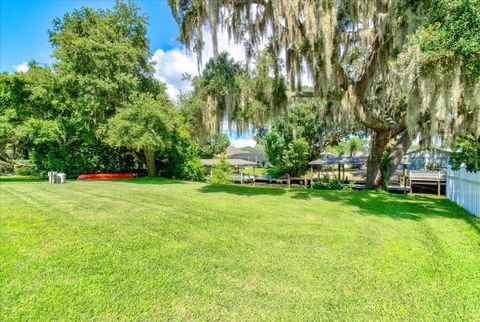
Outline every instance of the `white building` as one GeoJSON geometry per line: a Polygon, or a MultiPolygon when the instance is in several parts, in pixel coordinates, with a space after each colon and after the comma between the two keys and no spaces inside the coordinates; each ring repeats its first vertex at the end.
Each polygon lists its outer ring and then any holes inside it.
{"type": "Polygon", "coordinates": [[[452,151],[436,148],[432,148],[430,149],[419,149],[407,152],[402,159],[402,163],[408,163],[407,168],[410,170],[427,170],[431,166],[435,164],[439,169],[447,169],[448,167],[449,157],[452,151]]]}

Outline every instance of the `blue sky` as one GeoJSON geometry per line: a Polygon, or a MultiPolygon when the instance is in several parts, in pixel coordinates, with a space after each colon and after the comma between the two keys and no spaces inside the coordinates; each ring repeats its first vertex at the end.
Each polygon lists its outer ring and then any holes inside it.
{"type": "MultiPolygon", "coordinates": [[[[50,56],[52,50],[48,40],[48,31],[54,18],[63,16],[65,12],[85,6],[95,8],[111,8],[114,3],[114,0],[0,0],[0,72],[14,72],[16,66],[33,59],[43,63],[52,63],[50,56]]],[[[176,46],[176,38],[178,34],[178,28],[172,16],[170,9],[167,4],[166,0],[139,0],[135,2],[150,19],[148,30],[148,37],[151,43],[152,52],[158,49],[169,50],[176,46]]]]}

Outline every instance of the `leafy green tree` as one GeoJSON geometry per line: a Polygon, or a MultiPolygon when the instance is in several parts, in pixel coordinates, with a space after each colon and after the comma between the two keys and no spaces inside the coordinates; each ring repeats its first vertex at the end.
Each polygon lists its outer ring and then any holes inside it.
{"type": "Polygon", "coordinates": [[[471,134],[464,136],[457,139],[457,144],[455,149],[452,153],[450,157],[450,163],[454,170],[459,170],[462,164],[465,164],[467,171],[474,172],[480,171],[480,137],[476,138],[474,135],[471,134]]]}
{"type": "Polygon", "coordinates": [[[351,157],[357,153],[358,152],[363,152],[367,149],[365,149],[366,143],[364,139],[357,137],[352,137],[347,141],[348,143],[348,151],[351,157]]]}
{"type": "Polygon", "coordinates": [[[52,28],[49,32],[50,40],[54,50],[53,57],[57,60],[54,66],[60,86],[67,93],[69,107],[81,121],[83,125],[95,130],[97,126],[115,113],[116,109],[127,106],[129,102],[129,98],[135,92],[150,92],[157,95],[160,90],[157,82],[153,81],[153,67],[149,60],[150,54],[150,48],[146,33],[147,18],[140,14],[140,10],[131,2],[117,0],[112,10],[95,10],[83,7],[64,14],[63,18],[54,19],[52,28]]]}
{"type": "Polygon", "coordinates": [[[367,151],[367,141],[362,138],[354,136],[347,140],[343,141],[339,141],[334,145],[328,146],[326,149],[327,152],[334,154],[338,156],[344,156],[347,152],[351,158],[353,156],[358,152],[363,152],[367,151]]]}
{"type": "Polygon", "coordinates": [[[203,181],[205,173],[204,174],[204,169],[200,161],[200,147],[191,137],[185,125],[180,123],[183,121],[179,120],[178,125],[173,132],[170,147],[161,155],[160,159],[164,161],[162,165],[164,172],[161,172],[162,176],[167,176],[189,180],[203,181]]]}
{"type": "Polygon", "coordinates": [[[143,162],[146,166],[147,170],[149,176],[157,176],[158,174],[155,162],[155,153],[167,148],[170,145],[171,133],[174,127],[175,113],[175,109],[173,105],[164,93],[155,97],[153,95],[142,93],[133,97],[131,105],[123,108],[116,113],[113,117],[109,119],[105,129],[106,142],[115,147],[124,147],[132,150],[139,161],[143,162]]]}
{"type": "Polygon", "coordinates": [[[211,158],[215,155],[218,155],[224,153],[226,148],[230,145],[230,141],[227,135],[223,133],[213,133],[210,137],[205,143],[201,144],[201,156],[204,158],[211,158]]]}
{"type": "Polygon", "coordinates": [[[293,176],[301,175],[306,171],[308,160],[308,144],[305,139],[301,138],[295,139],[286,139],[282,134],[277,131],[269,131],[263,140],[265,147],[265,151],[270,162],[274,165],[283,173],[288,173],[293,176]]]}
{"type": "Polygon", "coordinates": [[[153,79],[153,69],[149,60],[150,53],[148,41],[146,37],[146,18],[139,13],[139,9],[131,2],[117,1],[112,10],[96,10],[84,8],[67,13],[60,19],[55,19],[52,28],[49,32],[50,40],[54,50],[53,55],[56,59],[52,69],[33,65],[25,75],[26,81],[26,103],[21,109],[24,124],[17,126],[22,140],[31,153],[38,171],[56,170],[65,172],[70,176],[75,176],[82,172],[111,171],[125,171],[133,165],[125,148],[112,148],[106,144],[101,130],[104,124],[119,110],[130,106],[135,93],[147,92],[157,96],[163,89],[162,85],[153,79]]]}
{"type": "Polygon", "coordinates": [[[230,165],[227,160],[226,156],[223,153],[220,157],[220,161],[216,164],[212,166],[212,173],[210,177],[209,182],[212,184],[227,184],[232,182],[231,173],[232,175],[232,169],[230,165]]]}
{"type": "Polygon", "coordinates": [[[200,143],[207,141],[212,134],[220,132],[220,124],[226,119],[238,133],[251,128],[263,126],[273,111],[283,109],[286,102],[285,87],[282,80],[271,78],[268,67],[269,59],[266,55],[260,56],[255,69],[249,70],[242,64],[233,60],[228,53],[224,52],[208,61],[200,75],[192,79],[193,93],[181,96],[181,110],[185,119],[189,121],[192,136],[198,137],[200,143]]]}
{"type": "MultiPolygon", "coordinates": [[[[322,100],[314,99],[296,98],[288,107],[286,113],[276,120],[272,121],[272,130],[277,132],[283,136],[286,141],[291,141],[296,138],[303,138],[308,144],[308,159],[312,160],[318,158],[321,152],[325,150],[330,145],[341,144],[339,140],[349,134],[360,132],[360,128],[355,126],[349,127],[335,127],[328,123],[335,122],[329,110],[329,104],[322,100]]],[[[269,130],[262,129],[257,133],[257,141],[262,142],[262,139],[269,130]]]]}

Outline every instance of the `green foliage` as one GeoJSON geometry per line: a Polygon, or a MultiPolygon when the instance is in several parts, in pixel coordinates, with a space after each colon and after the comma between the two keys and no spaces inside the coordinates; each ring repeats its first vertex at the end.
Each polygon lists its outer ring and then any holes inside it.
{"type": "Polygon", "coordinates": [[[0,160],[0,175],[4,175],[11,174],[14,172],[14,164],[13,162],[5,161],[0,160]]]}
{"type": "Polygon", "coordinates": [[[218,155],[224,153],[226,148],[230,145],[230,141],[227,135],[223,133],[215,133],[210,135],[209,139],[200,146],[201,152],[201,157],[207,159],[211,158],[215,155],[218,155]]]}
{"type": "Polygon", "coordinates": [[[193,78],[192,83],[194,89],[193,93],[181,95],[180,108],[185,119],[189,121],[190,131],[193,137],[199,137],[199,142],[208,140],[209,136],[213,133],[219,132],[221,122],[227,119],[239,133],[249,130],[252,126],[258,128],[265,125],[267,120],[286,107],[286,88],[282,79],[272,78],[269,73],[271,60],[266,54],[259,56],[254,69],[249,70],[242,64],[233,60],[226,51],[210,59],[201,74],[193,78]]]}
{"type": "MultiPolygon", "coordinates": [[[[344,187],[342,183],[339,179],[335,178],[332,178],[328,176],[318,179],[314,180],[313,188],[319,190],[340,190],[344,189],[344,187]]],[[[349,188],[347,190],[351,188],[349,186],[349,188]]]]}
{"type": "Polygon", "coordinates": [[[266,134],[263,140],[266,154],[270,162],[276,166],[281,172],[288,173],[292,176],[302,175],[307,170],[308,156],[308,144],[304,138],[292,139],[285,139],[282,134],[277,131],[273,130],[266,134]]]}
{"type": "Polygon", "coordinates": [[[339,156],[343,156],[348,153],[350,157],[354,156],[358,152],[367,152],[367,140],[359,137],[352,137],[345,141],[340,141],[336,143],[338,144],[327,146],[325,150],[329,153],[339,156]]]}
{"type": "Polygon", "coordinates": [[[154,80],[148,40],[146,36],[146,19],[132,2],[117,1],[112,10],[96,10],[84,8],[67,13],[60,19],[55,19],[49,33],[56,60],[52,68],[41,66],[32,61],[28,73],[10,75],[0,74],[0,159],[31,158],[35,174],[42,175],[51,170],[65,172],[70,179],[81,173],[102,172],[126,172],[135,167],[135,161],[148,165],[151,173],[156,174],[155,164],[161,164],[164,175],[190,179],[202,179],[203,171],[198,158],[198,147],[184,131],[177,126],[179,121],[174,106],[166,96],[164,84],[154,80]],[[172,147],[171,142],[179,145],[172,147]]]}
{"type": "Polygon", "coordinates": [[[420,46],[423,52],[429,54],[426,55],[423,68],[427,70],[430,68],[444,68],[456,63],[456,59],[462,60],[462,66],[470,77],[480,81],[480,0],[440,0],[435,2],[435,5],[431,6],[425,27],[417,31],[415,40],[420,46]]]}
{"type": "Polygon", "coordinates": [[[231,173],[232,175],[232,169],[230,165],[227,161],[226,157],[223,153],[220,157],[220,161],[216,164],[212,166],[212,173],[208,181],[212,184],[227,184],[232,182],[231,173]]]}
{"type": "Polygon", "coordinates": [[[160,151],[167,149],[171,143],[171,137],[175,124],[176,112],[173,105],[167,97],[165,93],[160,94],[155,97],[150,94],[142,93],[133,97],[131,105],[120,110],[113,117],[109,119],[106,125],[103,129],[105,136],[105,142],[114,147],[123,147],[143,154],[144,158],[135,154],[138,160],[144,162],[149,176],[156,176],[158,173],[155,162],[155,154],[160,151]]]}
{"type": "Polygon", "coordinates": [[[54,70],[31,63],[28,73],[13,75],[3,75],[0,79],[1,107],[0,136],[6,132],[5,115],[8,115],[8,123],[14,130],[6,144],[0,137],[1,150],[7,146],[21,154],[20,157],[31,157],[34,162],[34,169],[40,174],[50,170],[65,171],[70,178],[82,172],[111,171],[122,171],[132,167],[133,163],[123,161],[129,159],[122,150],[108,147],[103,140],[100,128],[118,109],[129,105],[129,100],[136,91],[147,91],[157,95],[163,87],[157,82],[152,80],[153,70],[149,61],[149,47],[145,32],[145,20],[133,4],[118,1],[113,10],[95,10],[84,8],[65,14],[63,19],[55,19],[49,36],[54,50],[53,56],[57,59],[54,65],[54,70]]]}
{"type": "Polygon", "coordinates": [[[229,56],[228,52],[222,52],[215,58],[210,59],[206,64],[198,81],[197,85],[205,89],[208,94],[217,96],[218,97],[227,96],[233,92],[239,91],[239,87],[237,82],[236,77],[245,71],[244,67],[239,63],[234,61],[234,59],[229,56]]]}
{"type": "Polygon", "coordinates": [[[15,164],[14,169],[14,174],[20,176],[31,176],[35,174],[32,168],[32,165],[28,162],[21,162],[21,163],[17,161],[15,164]]]}
{"type": "Polygon", "coordinates": [[[179,97],[179,111],[182,117],[184,124],[187,128],[192,137],[196,138],[197,143],[205,143],[208,139],[212,133],[219,133],[216,130],[212,132],[212,130],[205,122],[204,118],[204,114],[207,108],[205,102],[205,98],[197,92],[190,92],[186,93],[182,93],[179,97]]]}
{"type": "Polygon", "coordinates": [[[53,56],[57,61],[54,65],[61,86],[68,96],[69,102],[75,109],[75,114],[84,121],[88,127],[95,128],[97,124],[115,113],[116,109],[128,105],[128,99],[135,91],[159,93],[159,83],[152,82],[153,68],[149,61],[150,51],[149,44],[146,34],[146,17],[141,15],[139,9],[131,2],[117,1],[112,10],[95,10],[88,8],[75,9],[70,13],[65,13],[62,19],[54,19],[52,28],[49,32],[51,43],[54,49],[53,56]]]}
{"type": "MultiPolygon", "coordinates": [[[[336,123],[330,117],[328,104],[319,99],[298,99],[289,106],[287,115],[280,117],[273,123],[272,130],[279,133],[285,140],[289,142],[296,138],[303,138],[308,144],[308,159],[312,160],[318,158],[321,152],[327,147],[327,150],[333,153],[342,155],[348,151],[348,145],[338,140],[351,132],[355,133],[357,129],[354,127],[336,127],[331,123],[336,123]]],[[[362,142],[355,145],[355,151],[363,151],[362,142]]],[[[267,132],[259,131],[259,139],[261,142],[267,132]]]]}
{"type": "Polygon", "coordinates": [[[135,166],[133,157],[127,154],[125,149],[112,148],[99,141],[90,142],[74,141],[69,144],[61,143],[53,143],[49,142],[36,145],[31,152],[31,159],[35,175],[46,177],[48,171],[56,171],[66,173],[68,178],[75,178],[80,174],[84,173],[107,172],[118,173],[128,171],[135,166]]]}
{"type": "Polygon", "coordinates": [[[189,180],[202,181],[204,180],[204,169],[200,162],[200,149],[197,143],[193,141],[187,129],[183,126],[175,129],[172,135],[172,142],[169,149],[162,156],[166,163],[161,165],[165,171],[161,175],[189,180]]]}
{"type": "Polygon", "coordinates": [[[143,151],[148,148],[155,150],[160,150],[164,149],[170,145],[170,134],[173,130],[175,117],[175,112],[174,107],[164,93],[155,97],[153,95],[142,93],[131,98],[131,105],[120,110],[113,117],[109,119],[105,128],[105,139],[108,144],[117,147],[124,147],[138,151],[143,151]]]}
{"type": "Polygon", "coordinates": [[[474,172],[480,171],[480,137],[478,138],[471,134],[458,138],[456,148],[452,153],[450,157],[450,164],[452,165],[452,169],[459,170],[462,164],[465,164],[467,171],[474,172]]]}
{"type": "Polygon", "coordinates": [[[426,169],[430,171],[439,171],[440,169],[440,168],[439,164],[435,163],[430,163],[426,165],[426,169]]]}

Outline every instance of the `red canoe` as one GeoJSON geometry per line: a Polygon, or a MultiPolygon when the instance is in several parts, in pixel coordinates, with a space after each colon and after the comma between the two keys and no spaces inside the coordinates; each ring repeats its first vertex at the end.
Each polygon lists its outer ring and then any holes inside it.
{"type": "Polygon", "coordinates": [[[101,180],[110,179],[129,178],[135,178],[134,174],[130,173],[126,174],[121,174],[103,173],[99,173],[97,174],[82,174],[77,177],[77,180],[101,180]]]}

